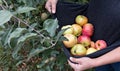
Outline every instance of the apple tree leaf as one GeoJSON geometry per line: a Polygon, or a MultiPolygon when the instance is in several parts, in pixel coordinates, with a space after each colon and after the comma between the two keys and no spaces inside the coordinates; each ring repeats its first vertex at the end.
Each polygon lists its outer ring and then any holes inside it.
{"type": "Polygon", "coordinates": [[[37,8],[29,7],[19,7],[16,11],[16,13],[19,13],[17,14],[21,13],[25,13],[36,9],[37,8]]]}
{"type": "Polygon", "coordinates": [[[58,20],[56,19],[47,19],[43,24],[43,28],[48,32],[51,37],[55,36],[55,33],[58,27],[58,20]]]}
{"type": "Polygon", "coordinates": [[[7,10],[1,10],[0,13],[0,26],[4,24],[10,20],[12,16],[13,16],[11,12],[7,10]]]}
{"type": "Polygon", "coordinates": [[[26,60],[28,60],[34,56],[37,55],[42,52],[46,50],[47,49],[41,46],[39,48],[33,49],[31,50],[28,56],[28,59],[26,60]]]}
{"type": "Polygon", "coordinates": [[[2,0],[0,0],[0,4],[4,3],[2,1],[2,0]]]}
{"type": "Polygon", "coordinates": [[[17,38],[20,37],[20,36],[22,33],[27,31],[27,29],[25,28],[16,28],[10,35],[8,39],[8,43],[11,48],[10,43],[13,38],[17,38]]]}
{"type": "Polygon", "coordinates": [[[20,44],[18,43],[23,42],[28,39],[34,37],[38,36],[37,35],[36,33],[26,33],[25,35],[20,37],[18,40],[17,44],[20,44]]]}

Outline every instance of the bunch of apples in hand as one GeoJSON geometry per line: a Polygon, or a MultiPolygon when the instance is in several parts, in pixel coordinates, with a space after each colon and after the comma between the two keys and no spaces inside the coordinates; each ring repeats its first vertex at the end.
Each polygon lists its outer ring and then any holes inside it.
{"type": "Polygon", "coordinates": [[[86,16],[82,15],[77,15],[75,19],[75,24],[70,25],[66,25],[61,28],[62,29],[66,29],[64,33],[63,34],[66,39],[67,37],[67,40],[63,40],[63,43],[67,49],[70,49],[70,53],[74,56],[82,56],[90,54],[102,49],[103,49],[107,47],[107,43],[103,40],[101,39],[96,41],[92,41],[91,38],[92,34],[93,36],[94,30],[94,26],[90,23],[88,23],[88,18],[86,16]]]}

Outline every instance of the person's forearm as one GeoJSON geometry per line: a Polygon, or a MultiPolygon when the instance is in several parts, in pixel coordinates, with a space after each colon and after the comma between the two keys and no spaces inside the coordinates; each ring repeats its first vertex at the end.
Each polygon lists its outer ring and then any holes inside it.
{"type": "Polygon", "coordinates": [[[98,67],[99,66],[108,64],[118,62],[120,62],[120,47],[117,48],[99,57],[94,59],[95,62],[94,67],[98,67]]]}

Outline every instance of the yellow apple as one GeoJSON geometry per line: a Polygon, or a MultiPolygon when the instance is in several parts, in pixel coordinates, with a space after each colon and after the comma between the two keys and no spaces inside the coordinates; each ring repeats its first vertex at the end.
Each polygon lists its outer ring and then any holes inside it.
{"type": "Polygon", "coordinates": [[[86,46],[84,46],[81,44],[78,44],[74,45],[71,49],[71,54],[75,56],[82,56],[86,55],[86,51],[87,51],[85,47],[86,46]]]}
{"type": "Polygon", "coordinates": [[[98,50],[92,47],[91,47],[87,49],[86,55],[93,53],[97,51],[98,50]]]}
{"type": "Polygon", "coordinates": [[[61,28],[62,29],[66,29],[64,33],[63,34],[63,35],[68,34],[73,34],[73,27],[70,25],[66,25],[61,28]]]}
{"type": "Polygon", "coordinates": [[[86,16],[82,15],[77,15],[75,19],[75,22],[80,25],[82,26],[87,23],[88,23],[88,18],[86,16]]]}
{"type": "Polygon", "coordinates": [[[73,30],[73,35],[78,36],[82,33],[82,27],[80,25],[76,24],[72,24],[73,30]]]}
{"type": "Polygon", "coordinates": [[[66,48],[70,48],[74,46],[76,43],[77,45],[77,37],[75,35],[71,34],[66,34],[63,36],[69,40],[64,40],[63,43],[66,47],[66,48]]]}

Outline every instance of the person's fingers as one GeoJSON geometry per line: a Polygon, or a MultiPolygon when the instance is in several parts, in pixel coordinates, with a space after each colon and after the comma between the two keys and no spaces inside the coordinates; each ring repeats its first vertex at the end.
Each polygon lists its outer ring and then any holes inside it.
{"type": "Polygon", "coordinates": [[[48,0],[46,3],[45,8],[51,13],[55,13],[56,11],[56,5],[58,0],[48,0]]]}
{"type": "Polygon", "coordinates": [[[51,9],[52,7],[52,13],[55,13],[56,11],[56,3],[53,3],[51,9]]]}
{"type": "Polygon", "coordinates": [[[74,69],[74,71],[84,71],[82,70],[74,69]]]}
{"type": "Polygon", "coordinates": [[[68,60],[68,64],[73,68],[77,68],[76,67],[74,67],[78,65],[71,62],[68,60]]]}
{"type": "Polygon", "coordinates": [[[45,8],[51,13],[51,3],[50,2],[46,2],[45,8]]]}
{"type": "Polygon", "coordinates": [[[80,58],[76,58],[70,57],[70,59],[71,61],[76,63],[80,63],[80,58]]]}
{"type": "Polygon", "coordinates": [[[80,65],[81,64],[76,64],[71,62],[71,61],[68,60],[68,64],[75,70],[73,71],[82,71],[79,69],[80,65]]]}

